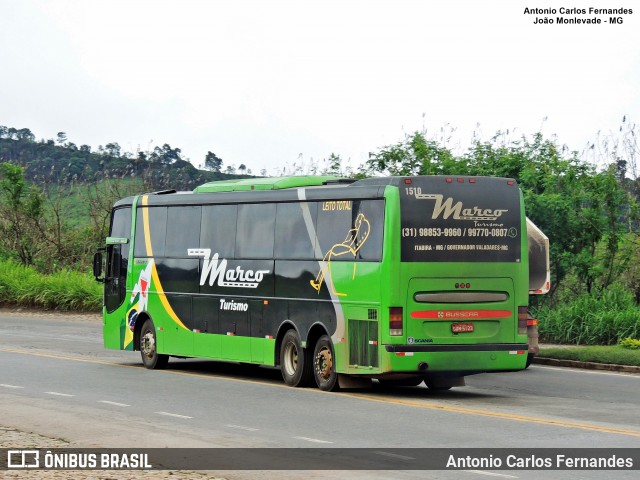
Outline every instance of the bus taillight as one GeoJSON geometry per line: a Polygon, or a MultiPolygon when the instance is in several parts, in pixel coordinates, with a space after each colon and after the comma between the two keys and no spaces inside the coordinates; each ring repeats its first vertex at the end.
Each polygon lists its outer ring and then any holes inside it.
{"type": "Polygon", "coordinates": [[[389,312],[389,334],[392,336],[401,336],[403,333],[403,307],[390,307],[389,312]]]}

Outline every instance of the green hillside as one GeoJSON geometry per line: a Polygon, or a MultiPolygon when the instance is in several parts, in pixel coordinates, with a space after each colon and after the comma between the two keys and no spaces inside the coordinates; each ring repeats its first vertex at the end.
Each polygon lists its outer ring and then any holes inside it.
{"type": "Polygon", "coordinates": [[[149,152],[139,152],[135,155],[128,153],[123,153],[117,143],[111,143],[104,147],[100,146],[98,152],[92,152],[90,147],[86,145],[77,146],[70,142],[47,140],[36,141],[34,136],[29,129],[17,129],[0,126],[0,162],[7,162],[24,167],[24,175],[27,180],[44,188],[54,185],[91,184],[105,179],[114,180],[132,179],[141,180],[147,189],[156,190],[166,189],[191,190],[202,183],[231,178],[243,178],[247,175],[233,175],[221,172],[222,162],[209,162],[210,155],[217,159],[211,152],[206,161],[213,166],[213,170],[199,170],[181,157],[181,150],[166,144],[149,152]]]}

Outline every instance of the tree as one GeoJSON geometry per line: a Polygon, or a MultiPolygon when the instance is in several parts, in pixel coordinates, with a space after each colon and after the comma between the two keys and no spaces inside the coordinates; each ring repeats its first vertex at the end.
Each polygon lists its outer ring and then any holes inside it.
{"type": "Polygon", "coordinates": [[[458,173],[462,174],[463,165],[455,159],[449,149],[440,145],[434,140],[426,140],[424,132],[417,131],[410,135],[406,135],[404,139],[396,144],[383,147],[377,152],[370,153],[367,167],[370,173],[386,173],[392,175],[429,175],[447,173],[458,168],[458,173]]]}
{"type": "Polygon", "coordinates": [[[32,187],[28,186],[24,178],[24,168],[6,162],[0,164],[0,240],[4,245],[5,249],[17,256],[24,265],[32,265],[37,247],[37,237],[34,233],[43,214],[43,197],[32,187]]]}
{"type": "Polygon", "coordinates": [[[112,142],[105,145],[105,150],[107,155],[114,157],[120,157],[121,153],[121,149],[120,145],[116,142],[112,142]]]}
{"type": "Polygon", "coordinates": [[[327,162],[327,166],[322,173],[325,175],[335,175],[337,176],[342,175],[342,160],[340,156],[332,152],[329,157],[326,161],[327,162]]]}
{"type": "Polygon", "coordinates": [[[58,132],[57,135],[57,143],[62,146],[67,139],[67,136],[65,132],[58,132]]]}
{"type": "Polygon", "coordinates": [[[16,139],[19,140],[34,142],[35,138],[34,134],[27,128],[23,128],[16,131],[16,139]]]}
{"type": "Polygon", "coordinates": [[[208,151],[205,157],[205,168],[213,172],[220,172],[222,167],[223,162],[214,152],[208,151]]]}
{"type": "Polygon", "coordinates": [[[153,162],[165,164],[169,165],[179,160],[182,160],[181,155],[181,148],[172,148],[169,144],[165,143],[162,147],[155,147],[149,158],[153,162]]]}
{"type": "Polygon", "coordinates": [[[620,255],[620,244],[625,226],[630,224],[630,218],[635,209],[633,199],[626,195],[618,180],[615,164],[603,171],[597,171],[594,165],[579,158],[577,152],[571,152],[538,133],[529,138],[525,137],[513,142],[506,142],[498,135],[489,142],[476,141],[465,157],[469,175],[489,175],[515,178],[523,192],[527,215],[549,236],[554,289],[558,288],[566,278],[570,278],[576,294],[583,292],[598,293],[609,287],[612,283],[627,267],[628,260],[620,255]]]}
{"type": "Polygon", "coordinates": [[[240,174],[244,175],[247,169],[246,165],[244,164],[240,164],[238,168],[240,174]]]}

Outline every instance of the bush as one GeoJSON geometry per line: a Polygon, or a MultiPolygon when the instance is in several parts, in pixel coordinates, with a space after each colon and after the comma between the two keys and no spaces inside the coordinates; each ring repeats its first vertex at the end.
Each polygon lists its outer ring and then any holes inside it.
{"type": "Polygon", "coordinates": [[[640,349],[640,340],[631,338],[630,337],[628,338],[623,339],[625,340],[620,341],[620,345],[625,348],[629,349],[636,350],[640,349]]]}
{"type": "Polygon", "coordinates": [[[21,265],[11,260],[0,260],[0,304],[9,304],[27,307],[35,307],[60,310],[99,311],[102,304],[102,292],[101,285],[96,282],[91,275],[79,272],[64,270],[51,275],[44,275],[37,272],[32,268],[21,265]]]}
{"type": "Polygon", "coordinates": [[[640,307],[636,304],[633,296],[627,289],[620,285],[613,285],[599,294],[586,294],[552,308],[548,307],[541,307],[534,312],[539,320],[539,329],[542,340],[548,342],[593,345],[614,345],[628,337],[636,338],[640,336],[640,307]]]}

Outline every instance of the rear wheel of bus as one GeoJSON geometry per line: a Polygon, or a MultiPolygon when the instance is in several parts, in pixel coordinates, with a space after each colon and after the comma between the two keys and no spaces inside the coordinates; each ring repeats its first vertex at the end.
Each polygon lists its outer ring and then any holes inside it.
{"type": "Polygon", "coordinates": [[[159,354],[157,351],[157,346],[155,328],[153,321],[151,319],[147,319],[143,325],[140,334],[140,348],[142,361],[145,367],[149,369],[162,369],[166,367],[169,359],[169,355],[159,354]]]}
{"type": "Polygon", "coordinates": [[[311,384],[313,376],[312,363],[312,359],[306,350],[302,347],[300,338],[297,332],[293,329],[286,331],[281,344],[280,355],[280,363],[282,375],[284,380],[287,385],[295,387],[305,387],[311,384]]]}
{"type": "Polygon", "coordinates": [[[313,362],[313,371],[316,383],[319,388],[324,391],[333,391],[338,389],[338,376],[335,367],[335,358],[332,345],[331,340],[327,335],[323,335],[317,342],[314,349],[313,362]]]}

